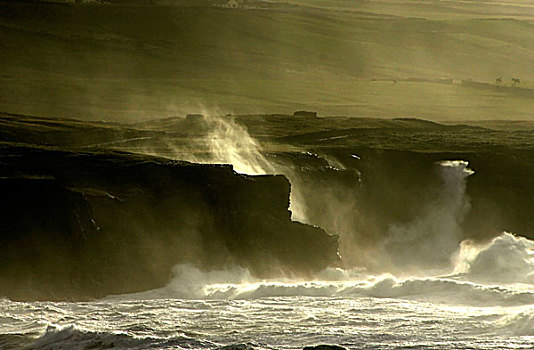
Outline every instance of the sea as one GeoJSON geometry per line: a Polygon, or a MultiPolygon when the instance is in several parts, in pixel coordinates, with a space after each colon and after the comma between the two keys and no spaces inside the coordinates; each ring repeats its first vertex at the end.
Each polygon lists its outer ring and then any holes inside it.
{"type": "Polygon", "coordinates": [[[338,345],[348,349],[534,349],[534,242],[505,232],[485,245],[463,244],[451,274],[437,276],[397,277],[388,273],[373,275],[361,269],[345,270],[333,267],[323,271],[312,280],[298,280],[287,278],[272,280],[256,280],[246,269],[238,267],[228,270],[204,272],[191,265],[179,265],[174,268],[172,280],[164,288],[133,294],[111,296],[88,302],[19,302],[0,299],[0,349],[283,349],[294,349],[323,344],[338,345]]]}

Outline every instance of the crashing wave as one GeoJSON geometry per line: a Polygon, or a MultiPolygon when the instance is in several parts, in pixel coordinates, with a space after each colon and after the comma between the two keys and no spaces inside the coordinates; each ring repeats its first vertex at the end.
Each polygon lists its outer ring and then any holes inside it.
{"type": "Polygon", "coordinates": [[[468,279],[476,281],[498,283],[521,283],[534,284],[534,241],[505,232],[485,245],[478,245],[470,241],[463,241],[456,259],[456,272],[465,275],[468,279]]]}
{"type": "Polygon", "coordinates": [[[130,335],[125,332],[121,333],[113,332],[97,332],[84,330],[74,325],[63,327],[53,325],[49,325],[44,334],[35,341],[30,347],[32,349],[45,349],[50,350],[76,348],[77,349],[103,349],[107,348],[122,349],[172,348],[216,348],[216,344],[183,336],[174,337],[166,339],[164,338],[148,337],[142,338],[130,335]]]}
{"type": "Polygon", "coordinates": [[[360,270],[327,269],[320,273],[322,280],[294,280],[290,279],[262,280],[252,277],[247,269],[239,268],[217,271],[203,272],[190,265],[179,265],[174,268],[174,277],[166,287],[142,293],[109,297],[109,299],[121,299],[125,298],[140,299],[165,299],[169,298],[184,299],[253,299],[279,297],[369,297],[425,300],[472,305],[519,305],[534,304],[534,289],[511,285],[505,286],[487,285],[461,279],[456,276],[399,279],[391,275],[369,275],[360,270]]]}

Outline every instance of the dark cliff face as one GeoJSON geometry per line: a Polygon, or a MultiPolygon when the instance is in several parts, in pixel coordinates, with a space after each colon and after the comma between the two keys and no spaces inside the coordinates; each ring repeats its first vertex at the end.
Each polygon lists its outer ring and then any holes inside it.
{"type": "MultiPolygon", "coordinates": [[[[337,239],[321,230],[291,221],[288,209],[289,182],[282,176],[246,176],[234,174],[229,166],[195,164],[126,153],[153,150],[163,156],[180,158],[176,150],[192,152],[191,143],[207,137],[208,125],[178,117],[151,122],[148,129],[123,125],[3,114],[0,123],[0,181],[3,197],[0,261],[1,294],[27,298],[76,298],[149,289],[166,284],[172,266],[183,261],[207,269],[219,269],[237,264],[249,268],[255,276],[309,275],[337,260],[337,239]],[[33,148],[14,147],[23,144],[40,145],[33,148]]],[[[339,247],[344,267],[362,266],[381,271],[406,271],[408,267],[421,268],[448,266],[453,253],[463,239],[486,241],[498,235],[504,230],[530,238],[534,237],[534,172],[533,131],[520,129],[498,130],[458,125],[450,126],[418,120],[372,120],[353,118],[316,118],[296,121],[293,117],[276,116],[264,117],[243,116],[240,120],[248,125],[251,135],[261,137],[267,148],[264,155],[274,168],[288,176],[305,216],[303,220],[340,236],[339,247]],[[444,187],[443,168],[439,163],[445,160],[466,160],[475,173],[451,188],[444,187]],[[446,199],[458,190],[462,191],[460,200],[446,205],[446,199]],[[301,124],[315,132],[300,134],[296,131],[301,124]],[[295,135],[267,141],[281,133],[295,135]],[[344,129],[328,130],[337,125],[344,129]]]]}
{"type": "Polygon", "coordinates": [[[308,221],[340,236],[340,252],[345,264],[349,266],[363,266],[379,270],[406,269],[410,266],[423,268],[448,266],[452,255],[461,241],[467,239],[484,242],[506,231],[532,239],[534,235],[534,153],[529,150],[516,150],[506,148],[457,152],[418,152],[402,150],[389,150],[358,146],[349,148],[342,147],[312,150],[319,155],[302,159],[302,155],[285,154],[284,162],[309,165],[296,167],[299,189],[305,201],[308,221]],[[444,206],[444,202],[457,188],[446,187],[440,163],[446,160],[466,160],[474,174],[466,178],[461,201],[444,206]],[[395,267],[387,265],[381,255],[385,247],[395,267]],[[404,253],[417,245],[421,246],[420,255],[404,253]],[[438,245],[440,235],[450,245],[446,249],[438,245]],[[402,233],[403,239],[391,244],[391,237],[402,233]],[[336,160],[337,169],[328,164],[327,159],[336,160]],[[423,250],[424,239],[430,240],[423,250]],[[411,234],[422,234],[416,240],[411,234]]]}
{"type": "Polygon", "coordinates": [[[78,153],[19,147],[4,147],[0,151],[2,205],[0,218],[4,225],[0,235],[0,295],[15,299],[84,299],[114,294],[140,291],[163,286],[168,280],[172,266],[188,262],[206,269],[218,269],[237,264],[250,269],[253,275],[267,277],[281,272],[293,275],[308,275],[337,261],[337,236],[328,235],[321,229],[291,221],[288,209],[290,185],[284,176],[248,176],[235,174],[229,166],[202,165],[117,153],[78,153]]]}

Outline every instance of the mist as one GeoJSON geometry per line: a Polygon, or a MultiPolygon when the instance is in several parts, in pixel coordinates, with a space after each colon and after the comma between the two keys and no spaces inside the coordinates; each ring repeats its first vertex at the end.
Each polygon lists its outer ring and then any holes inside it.
{"type": "Polygon", "coordinates": [[[531,349],[534,324],[534,60],[534,1],[246,0],[138,0],[22,1],[0,0],[0,239],[0,349],[183,349],[240,350],[281,349],[327,350],[421,348],[502,349],[531,349]]]}
{"type": "MultiPolygon", "coordinates": [[[[367,180],[358,167],[361,156],[350,154],[353,164],[347,166],[333,155],[325,153],[321,155],[301,150],[301,156],[317,163],[311,167],[300,168],[298,158],[266,153],[258,141],[251,137],[246,127],[238,122],[231,114],[220,111],[208,111],[205,107],[189,127],[203,131],[186,146],[168,141],[162,153],[140,150],[152,154],[208,164],[231,164],[236,173],[251,175],[281,174],[288,178],[291,185],[289,207],[293,220],[324,227],[329,233],[339,235],[340,252],[343,267],[348,270],[362,268],[374,273],[390,273],[400,276],[430,276],[457,271],[462,263],[455,262],[469,244],[469,233],[464,231],[464,220],[471,210],[470,198],[467,193],[468,179],[475,173],[464,160],[440,160],[423,169],[412,168],[415,173],[427,172],[414,178],[421,180],[413,183],[421,188],[404,188],[405,195],[410,196],[419,191],[426,196],[416,196],[416,205],[411,209],[412,217],[396,222],[390,219],[381,226],[377,221],[382,220],[370,211],[366,199],[365,188],[367,180]],[[311,170],[316,166],[323,170],[311,170]]],[[[382,205],[394,206],[398,204],[383,202],[382,205]]],[[[385,178],[383,185],[392,179],[385,178]]],[[[408,203],[400,198],[402,205],[408,203]]]]}
{"type": "Polygon", "coordinates": [[[195,112],[195,107],[200,105],[232,111],[237,114],[284,113],[296,107],[315,110],[324,115],[345,115],[355,117],[418,117],[433,120],[530,120],[532,107],[532,82],[534,69],[530,54],[532,39],[525,11],[530,11],[528,6],[479,3],[475,6],[457,1],[452,8],[436,1],[392,8],[382,1],[341,3],[289,1],[263,2],[236,11],[204,2],[193,5],[189,2],[177,1],[159,5],[157,0],[154,6],[113,6],[6,2],[0,10],[4,48],[0,70],[4,88],[0,92],[2,110],[14,113],[77,118],[86,120],[143,121],[195,112]],[[521,79],[516,87],[511,78],[521,79]]]}
{"type": "Polygon", "coordinates": [[[403,225],[390,224],[387,235],[384,240],[380,243],[380,247],[391,260],[389,268],[406,272],[424,268],[429,269],[441,267],[449,267],[451,256],[458,248],[462,237],[461,224],[470,208],[469,199],[466,195],[467,177],[473,175],[474,171],[468,168],[468,163],[464,161],[443,161],[436,166],[440,167],[438,171],[442,182],[441,187],[436,194],[436,198],[425,205],[421,213],[413,221],[403,225]]]}

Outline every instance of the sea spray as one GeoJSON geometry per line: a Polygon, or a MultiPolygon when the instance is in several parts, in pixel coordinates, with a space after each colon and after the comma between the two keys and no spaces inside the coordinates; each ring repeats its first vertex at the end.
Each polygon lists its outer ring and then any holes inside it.
{"type": "Polygon", "coordinates": [[[455,273],[464,275],[468,279],[482,282],[497,283],[523,283],[534,284],[534,241],[505,232],[493,239],[489,243],[483,244],[476,244],[475,242],[468,240],[463,241],[455,257],[455,273]]]}
{"type": "Polygon", "coordinates": [[[467,178],[475,172],[468,168],[467,161],[457,160],[455,161],[445,161],[438,163],[441,185],[438,195],[427,205],[416,219],[406,224],[390,224],[387,236],[381,244],[382,252],[385,258],[385,266],[392,271],[398,271],[403,270],[413,274],[416,270],[438,268],[448,268],[451,256],[457,249],[462,236],[461,225],[470,208],[469,199],[466,195],[466,188],[467,178]]]}
{"type": "MultiPolygon", "coordinates": [[[[434,199],[427,204],[416,219],[404,224],[390,224],[386,237],[378,243],[378,247],[365,247],[366,253],[357,255],[373,256],[373,262],[363,266],[372,267],[381,265],[378,271],[388,271],[405,276],[414,275],[424,276],[437,271],[444,272],[451,269],[451,258],[456,274],[469,270],[480,277],[477,268],[489,253],[483,251],[476,262],[471,259],[482,251],[469,242],[463,242],[459,250],[462,233],[461,225],[470,208],[470,202],[466,194],[467,178],[475,173],[468,166],[468,162],[461,160],[447,160],[436,163],[436,167],[440,180],[440,186],[434,199]]],[[[193,152],[179,152],[183,154],[188,154],[187,159],[198,163],[231,164],[236,172],[251,175],[274,174],[285,174],[292,183],[290,206],[293,220],[309,222],[305,193],[301,190],[307,186],[305,175],[295,169],[291,162],[274,162],[263,154],[260,143],[248,134],[246,127],[236,122],[234,118],[219,111],[203,111],[203,116],[198,122],[204,132],[202,137],[194,139],[190,147],[202,151],[202,158],[193,152]]],[[[325,201],[333,209],[328,211],[329,228],[334,232],[342,234],[342,253],[351,250],[359,251],[359,241],[355,239],[354,232],[358,230],[356,216],[361,216],[355,203],[357,199],[352,191],[335,191],[335,183],[321,191],[325,201]]],[[[332,156],[321,156],[333,170],[345,169],[344,164],[332,156]]],[[[358,265],[344,264],[348,269],[358,265]]],[[[310,157],[320,157],[311,153],[306,153],[310,157]]],[[[521,255],[517,260],[526,261],[521,255]]],[[[361,179],[357,177],[356,182],[360,183],[361,179]]],[[[501,237],[496,241],[505,239],[501,237]]]]}
{"type": "Polygon", "coordinates": [[[391,274],[369,274],[360,269],[345,270],[329,268],[319,273],[312,279],[293,279],[287,278],[265,279],[254,278],[246,269],[235,267],[224,270],[203,271],[189,264],[175,266],[175,273],[167,286],[156,290],[133,294],[108,297],[107,300],[141,300],[164,299],[207,300],[252,300],[266,298],[293,297],[325,297],[348,298],[368,297],[375,298],[388,298],[404,300],[431,300],[436,303],[454,304],[478,306],[498,306],[529,305],[534,303],[534,291],[531,285],[509,284],[486,284],[470,280],[470,275],[460,276],[450,275],[444,276],[398,277],[391,274]]]}
{"type": "MultiPolygon", "coordinates": [[[[359,233],[362,223],[369,221],[359,209],[356,189],[361,185],[361,174],[357,171],[351,189],[334,181],[323,187],[314,185],[291,161],[273,161],[273,157],[267,157],[263,154],[260,143],[250,136],[245,126],[236,122],[235,118],[220,111],[202,110],[202,117],[197,120],[195,125],[201,132],[199,137],[193,139],[188,147],[201,152],[192,152],[176,151],[183,159],[199,163],[224,164],[231,164],[236,172],[251,175],[274,174],[283,174],[291,181],[290,208],[293,220],[319,225],[334,233],[341,234],[340,251],[344,258],[345,267],[349,268],[361,265],[380,271],[388,271],[413,273],[417,270],[440,268],[449,268],[450,257],[457,249],[462,236],[461,225],[465,216],[469,210],[469,200],[465,194],[467,178],[474,173],[468,166],[467,161],[457,160],[443,161],[436,164],[441,183],[438,194],[413,221],[401,224],[390,224],[384,238],[375,245],[362,245],[361,239],[364,233],[359,233]],[[317,204],[318,198],[329,205],[323,207],[317,204]],[[310,211],[307,201],[312,202],[314,210],[310,211]]],[[[325,160],[333,172],[346,169],[344,164],[333,156],[322,155],[320,159],[325,160]]],[[[305,157],[320,157],[306,152],[305,157]]]]}
{"type": "Polygon", "coordinates": [[[261,146],[255,139],[250,136],[246,128],[230,117],[224,117],[208,114],[204,119],[205,125],[209,131],[205,140],[211,156],[207,159],[209,163],[215,163],[231,164],[236,172],[250,175],[281,174],[285,175],[291,183],[290,204],[289,208],[292,213],[292,220],[308,223],[306,211],[305,199],[299,188],[300,179],[296,172],[290,167],[280,164],[274,164],[268,161],[266,157],[261,153],[261,146]]]}
{"type": "Polygon", "coordinates": [[[362,268],[345,269],[331,267],[318,272],[313,278],[305,279],[282,277],[271,279],[260,279],[255,277],[245,268],[235,266],[220,270],[204,271],[190,264],[181,264],[174,267],[172,278],[164,288],[125,296],[110,297],[110,299],[165,299],[172,298],[202,300],[244,300],[279,297],[335,297],[352,298],[357,297],[390,298],[412,300],[431,300],[435,302],[477,306],[497,306],[530,305],[534,303],[534,295],[532,273],[534,269],[533,253],[534,241],[505,232],[488,243],[476,246],[467,241],[462,242],[460,251],[468,252],[468,254],[457,253],[455,263],[466,268],[462,273],[438,275],[412,275],[384,273],[375,275],[362,268]],[[501,265],[500,261],[513,261],[510,266],[501,265]]]}
{"type": "Polygon", "coordinates": [[[291,188],[289,209],[292,213],[291,220],[309,223],[306,211],[305,199],[300,189],[301,179],[299,174],[288,164],[272,162],[262,154],[261,144],[249,134],[246,127],[238,122],[230,115],[219,110],[208,110],[201,107],[202,114],[198,114],[195,120],[191,123],[191,127],[200,129],[200,137],[191,137],[188,144],[178,144],[170,140],[166,141],[164,154],[160,151],[152,149],[144,149],[144,153],[169,157],[176,159],[205,164],[230,164],[236,173],[250,175],[283,174],[288,178],[291,184],[291,188]]]}
{"type": "Polygon", "coordinates": [[[206,140],[211,156],[209,163],[215,163],[231,164],[236,172],[243,174],[254,175],[275,174],[276,170],[266,159],[261,153],[261,148],[258,142],[249,135],[245,127],[237,123],[234,119],[208,115],[204,117],[205,125],[209,131],[206,140]]]}

